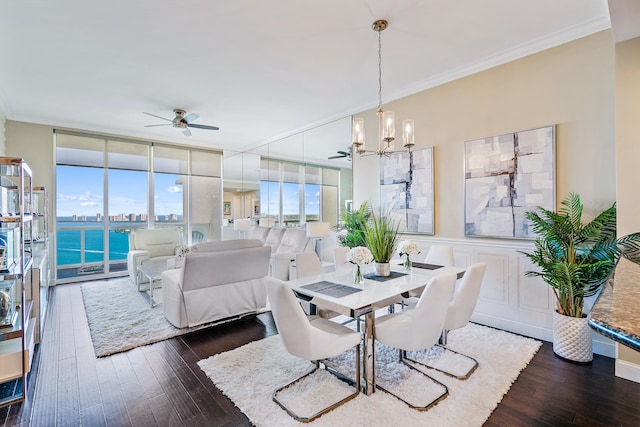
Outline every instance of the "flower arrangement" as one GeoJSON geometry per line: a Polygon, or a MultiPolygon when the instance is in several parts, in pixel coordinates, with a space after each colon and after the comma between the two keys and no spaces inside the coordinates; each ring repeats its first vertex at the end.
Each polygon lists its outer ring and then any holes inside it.
{"type": "Polygon", "coordinates": [[[373,261],[373,257],[371,251],[366,247],[361,246],[357,246],[349,250],[347,254],[347,260],[352,263],[358,265],[367,264],[373,261]]]}
{"type": "Polygon", "coordinates": [[[419,254],[420,252],[417,244],[410,240],[405,240],[400,242],[397,248],[397,252],[401,257],[406,254],[406,258],[404,263],[404,267],[406,271],[410,271],[412,267],[410,257],[410,255],[419,254]]]}
{"type": "Polygon", "coordinates": [[[400,256],[405,255],[410,255],[419,254],[420,252],[418,247],[417,244],[410,240],[404,240],[399,243],[399,244],[397,248],[397,252],[400,256]]]}
{"type": "Polygon", "coordinates": [[[371,251],[367,247],[359,246],[351,248],[347,254],[347,260],[352,263],[357,265],[356,266],[353,280],[354,284],[364,284],[364,279],[362,275],[361,268],[361,264],[367,264],[373,261],[373,257],[371,251]]]}

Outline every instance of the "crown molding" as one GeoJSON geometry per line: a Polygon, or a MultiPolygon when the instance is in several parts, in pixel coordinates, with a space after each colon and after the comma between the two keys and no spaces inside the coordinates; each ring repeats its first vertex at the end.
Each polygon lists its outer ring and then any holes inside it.
{"type": "MultiPolygon", "coordinates": [[[[394,101],[443,84],[501,65],[529,56],[596,33],[611,28],[611,23],[608,16],[596,19],[550,34],[501,52],[478,61],[407,86],[401,89],[391,93],[387,96],[388,102],[394,101]]],[[[371,104],[360,112],[374,107],[371,104]]]]}

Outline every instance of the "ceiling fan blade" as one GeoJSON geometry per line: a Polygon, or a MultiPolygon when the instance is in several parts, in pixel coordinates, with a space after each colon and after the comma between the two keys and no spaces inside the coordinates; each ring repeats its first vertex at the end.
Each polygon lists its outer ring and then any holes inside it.
{"type": "Polygon", "coordinates": [[[164,120],[171,122],[173,120],[165,118],[151,113],[145,112],[142,113],[144,114],[158,118],[164,120]]]}
{"type": "Polygon", "coordinates": [[[213,130],[219,130],[219,128],[214,126],[204,125],[194,124],[188,123],[187,126],[189,127],[202,129],[213,130]]]}
{"type": "Polygon", "coordinates": [[[146,125],[143,127],[150,127],[167,126],[171,126],[171,123],[166,123],[168,124],[158,124],[146,125]]]}
{"type": "Polygon", "coordinates": [[[183,120],[189,123],[193,121],[198,119],[200,117],[198,114],[194,113],[191,113],[183,117],[183,120]]]}
{"type": "Polygon", "coordinates": [[[337,156],[331,156],[327,158],[329,159],[336,159],[348,157],[347,155],[335,155],[337,156]]]}
{"type": "Polygon", "coordinates": [[[192,136],[192,135],[191,131],[187,128],[184,128],[182,131],[182,133],[186,136],[192,136]]]}
{"type": "Polygon", "coordinates": [[[343,156],[347,156],[351,155],[351,153],[343,151],[337,151],[337,153],[343,155],[343,156]]]}

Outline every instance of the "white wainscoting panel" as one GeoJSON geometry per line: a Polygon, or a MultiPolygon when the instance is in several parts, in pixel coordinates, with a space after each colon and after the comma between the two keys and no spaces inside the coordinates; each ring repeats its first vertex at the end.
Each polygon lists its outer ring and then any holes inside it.
{"type": "Polygon", "coordinates": [[[475,262],[485,262],[487,265],[485,276],[479,297],[479,301],[485,301],[507,306],[509,303],[509,256],[505,253],[499,253],[477,252],[475,262]]]}
{"type": "MultiPolygon", "coordinates": [[[[520,251],[530,251],[533,247],[533,241],[503,239],[480,239],[476,238],[458,239],[451,239],[414,235],[406,236],[417,243],[422,255],[417,256],[415,261],[421,261],[432,244],[453,246],[455,263],[460,267],[466,267],[476,262],[487,262],[487,269],[476,308],[472,317],[472,321],[543,340],[553,342],[553,312],[555,308],[555,298],[551,289],[542,279],[535,277],[526,277],[525,272],[536,268],[520,251]]],[[[611,340],[593,331],[593,352],[615,358],[615,344],[611,340]]]]}

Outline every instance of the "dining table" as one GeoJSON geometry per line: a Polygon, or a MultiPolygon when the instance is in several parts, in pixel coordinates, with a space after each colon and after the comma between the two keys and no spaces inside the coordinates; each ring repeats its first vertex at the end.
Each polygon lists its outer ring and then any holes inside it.
{"type": "Polygon", "coordinates": [[[287,282],[298,297],[318,307],[325,308],[355,319],[364,318],[362,362],[363,372],[363,393],[369,396],[375,392],[375,314],[377,310],[387,307],[392,307],[403,300],[403,295],[419,293],[434,276],[455,273],[460,279],[464,273],[464,268],[415,263],[411,271],[405,271],[400,262],[391,262],[391,276],[385,277],[376,276],[373,272],[364,272],[364,283],[354,283],[354,266],[346,264],[335,271],[296,279],[287,282]]]}

